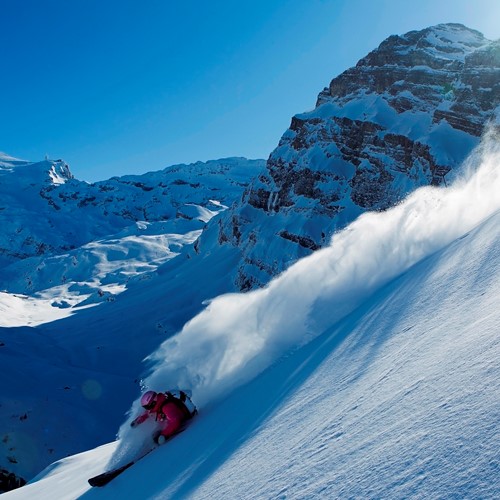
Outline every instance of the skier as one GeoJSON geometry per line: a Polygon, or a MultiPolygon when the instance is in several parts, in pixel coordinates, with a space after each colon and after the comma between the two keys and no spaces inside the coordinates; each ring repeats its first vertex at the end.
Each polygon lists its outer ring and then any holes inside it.
{"type": "Polygon", "coordinates": [[[146,411],[134,419],[131,424],[131,427],[135,427],[141,424],[149,418],[154,417],[156,421],[160,423],[160,430],[156,431],[153,436],[153,440],[160,445],[165,443],[168,438],[181,431],[184,424],[197,413],[196,408],[190,399],[186,392],[176,390],[160,393],[150,390],[141,395],[141,405],[146,411]]]}
{"type": "MultiPolygon", "coordinates": [[[[144,422],[149,418],[154,417],[160,428],[153,435],[154,442],[160,445],[165,443],[172,436],[182,431],[187,421],[197,414],[197,410],[186,391],[172,390],[164,393],[160,393],[150,390],[141,395],[141,405],[146,411],[134,419],[130,425],[134,428],[144,422]]],[[[155,446],[135,459],[125,464],[97,475],[89,479],[88,482],[92,487],[103,487],[119,475],[132,466],[155,449],[155,446]]]]}

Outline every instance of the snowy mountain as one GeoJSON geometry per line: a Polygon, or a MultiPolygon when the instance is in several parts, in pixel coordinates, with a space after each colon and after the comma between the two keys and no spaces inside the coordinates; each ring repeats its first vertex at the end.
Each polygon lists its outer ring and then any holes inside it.
{"type": "Polygon", "coordinates": [[[33,497],[42,499],[113,498],[498,498],[500,487],[498,472],[500,381],[498,363],[500,355],[498,339],[500,275],[500,137],[492,134],[450,187],[422,187],[394,209],[365,214],[335,236],[329,246],[298,262],[263,290],[219,297],[154,354],[154,369],[146,382],[150,388],[188,384],[202,409],[187,431],[140,461],[103,489],[90,489],[87,478],[127,458],[136,444],[149,437],[123,423],[119,441],[54,463],[24,488],[5,494],[8,499],[33,497]]]}
{"type": "Polygon", "coordinates": [[[266,172],[254,181],[242,200],[213,230],[218,235],[202,235],[199,248],[210,247],[216,239],[241,251],[241,264],[234,274],[235,285],[242,290],[258,287],[287,268],[291,262],[328,244],[332,235],[367,210],[384,210],[397,203],[408,193],[420,186],[443,184],[452,180],[456,169],[479,140],[485,125],[500,114],[500,41],[491,42],[478,32],[457,24],[444,24],[390,38],[354,66],[337,77],[320,93],[314,110],[294,116],[290,126],[268,160],[266,172]]]}
{"type": "Polygon", "coordinates": [[[389,39],[320,94],[316,109],[296,117],[267,162],[233,159],[167,168],[163,171],[89,184],[74,179],[64,161],[24,162],[4,155],[0,159],[0,201],[2,264],[0,302],[0,375],[8,382],[0,395],[0,467],[29,479],[53,461],[93,448],[97,450],[56,462],[26,487],[9,495],[68,498],[107,493],[88,491],[87,476],[134,454],[146,435],[129,433],[127,414],[142,388],[188,387],[201,411],[192,428],[127,473],[108,491],[131,498],[189,496],[281,497],[325,496],[406,496],[419,483],[424,498],[443,476],[442,496],[454,495],[451,473],[438,466],[449,456],[456,477],[473,479],[459,484],[473,497],[486,482],[485,497],[499,489],[486,464],[496,449],[494,417],[499,384],[491,383],[491,399],[482,393],[471,399],[470,389],[497,378],[494,363],[498,268],[498,120],[487,135],[482,128],[499,114],[499,45],[460,25],[442,25],[389,39]],[[466,423],[481,422],[480,430],[468,434],[466,450],[456,439],[462,413],[466,423]],[[442,415],[450,430],[450,440],[430,414],[442,415]],[[132,484],[141,476],[150,478],[145,493],[132,484]],[[265,284],[278,275],[263,289],[243,294],[226,294],[265,284]],[[433,355],[434,347],[454,353],[450,360],[433,355]],[[437,398],[457,386],[448,406],[437,398]],[[479,142],[484,141],[465,165],[461,163],[479,142]],[[98,447],[113,440],[121,423],[120,442],[98,447]],[[386,449],[391,459],[386,466],[380,461],[386,449]],[[462,458],[474,464],[458,471],[462,458]],[[424,185],[404,202],[405,194],[424,185]],[[472,453],[482,446],[484,458],[472,453]],[[461,412],[469,401],[473,410],[461,412]],[[420,415],[413,426],[410,415],[420,415]]]}
{"type": "MultiPolygon", "coordinates": [[[[4,156],[0,166],[0,220],[3,229],[0,238],[0,288],[14,293],[31,295],[57,287],[60,307],[78,306],[110,299],[124,288],[129,280],[147,271],[153,271],[164,262],[178,255],[186,245],[191,245],[198,237],[207,221],[238,199],[250,180],[261,171],[264,165],[264,161],[233,158],[188,165],[175,165],[158,172],[152,172],[138,176],[126,176],[90,184],[75,179],[64,162],[47,160],[36,163],[22,162],[4,156]]],[[[42,298],[48,293],[39,293],[42,298]]]]}

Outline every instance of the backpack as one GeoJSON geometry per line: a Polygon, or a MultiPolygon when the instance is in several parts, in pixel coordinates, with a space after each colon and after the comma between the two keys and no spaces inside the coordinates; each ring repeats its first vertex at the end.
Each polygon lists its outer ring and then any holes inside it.
{"type": "Polygon", "coordinates": [[[183,413],[186,420],[190,419],[195,416],[198,412],[196,407],[186,392],[181,390],[174,390],[172,391],[167,391],[164,393],[167,398],[165,402],[171,402],[175,404],[183,413]]]}

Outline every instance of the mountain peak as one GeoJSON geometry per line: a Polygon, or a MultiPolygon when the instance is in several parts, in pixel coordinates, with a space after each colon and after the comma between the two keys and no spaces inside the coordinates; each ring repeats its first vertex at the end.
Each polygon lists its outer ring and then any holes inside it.
{"type": "Polygon", "coordinates": [[[434,69],[440,69],[454,63],[463,63],[467,55],[490,42],[482,33],[457,23],[435,25],[424,29],[411,31],[403,35],[392,35],[382,42],[379,47],[358,62],[357,66],[372,66],[401,65],[411,67],[421,65],[430,67],[434,69]]]}
{"type": "Polygon", "coordinates": [[[43,165],[45,163],[46,171],[52,184],[62,184],[69,180],[73,179],[74,177],[69,168],[69,165],[62,160],[44,160],[43,165]]]}
{"type": "Polygon", "coordinates": [[[482,44],[489,42],[482,33],[477,30],[468,27],[460,23],[441,23],[436,25],[425,28],[421,30],[413,30],[401,36],[404,38],[411,38],[413,35],[419,38],[423,37],[439,45],[441,43],[454,43],[469,44],[476,47],[482,44]],[[438,41],[432,37],[437,37],[438,41]]]}
{"type": "Polygon", "coordinates": [[[353,67],[334,78],[319,95],[315,110],[293,116],[290,126],[269,158],[266,172],[253,183],[237,213],[224,213],[220,239],[240,246],[245,261],[238,271],[237,283],[242,290],[262,285],[274,274],[281,272],[291,261],[324,246],[331,235],[365,211],[384,210],[400,201],[405,194],[420,186],[445,184],[478,142],[486,124],[494,118],[500,103],[500,63],[497,43],[489,41],[479,32],[458,24],[439,24],[422,30],[389,37],[353,67]],[[276,223],[273,238],[265,236],[266,246],[254,243],[250,236],[260,232],[262,214],[271,215],[276,223]],[[280,261],[279,252],[287,258],[280,261]]]}
{"type": "Polygon", "coordinates": [[[1,153],[0,156],[0,174],[14,174],[16,180],[9,176],[11,182],[17,182],[21,185],[34,184],[42,186],[49,184],[55,184],[53,185],[63,184],[67,181],[73,179],[74,177],[70,170],[68,165],[61,159],[55,160],[46,159],[39,162],[30,162],[17,159],[1,153]]]}

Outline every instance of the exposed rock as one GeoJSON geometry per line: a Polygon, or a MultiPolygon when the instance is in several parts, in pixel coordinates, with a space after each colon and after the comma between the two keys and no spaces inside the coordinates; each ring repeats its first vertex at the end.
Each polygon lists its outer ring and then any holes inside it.
{"type": "Polygon", "coordinates": [[[16,489],[26,484],[26,480],[3,468],[0,468],[0,493],[4,493],[11,490],[16,489]]]}
{"type": "Polygon", "coordinates": [[[444,185],[479,140],[485,126],[498,110],[500,103],[500,43],[487,40],[481,33],[458,24],[444,24],[399,36],[391,36],[354,66],[338,76],[319,94],[316,107],[312,112],[296,115],[268,160],[266,172],[257,178],[246,191],[240,204],[219,221],[219,243],[238,246],[242,254],[241,264],[235,275],[235,283],[242,290],[261,286],[295,260],[323,246],[335,231],[342,228],[365,210],[386,210],[420,185],[444,185]],[[236,230],[239,237],[230,237],[236,230]]]}

